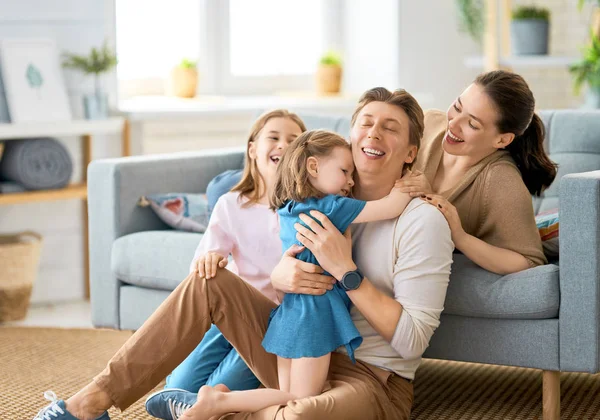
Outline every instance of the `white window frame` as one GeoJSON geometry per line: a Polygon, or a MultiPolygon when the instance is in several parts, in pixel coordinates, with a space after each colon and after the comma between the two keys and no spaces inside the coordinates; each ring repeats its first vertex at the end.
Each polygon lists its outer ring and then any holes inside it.
{"type": "MultiPolygon", "coordinates": [[[[198,0],[200,4],[200,50],[198,54],[198,66],[200,82],[199,92],[203,94],[226,95],[270,95],[283,92],[290,93],[314,91],[314,74],[304,75],[256,76],[234,76],[230,71],[229,30],[229,0],[198,0]]],[[[323,0],[323,45],[327,48],[331,48],[343,52],[344,0],[323,0]]],[[[121,99],[139,95],[159,95],[163,92],[167,75],[164,79],[160,78],[119,80],[119,90],[121,99]]]]}
{"type": "MultiPolygon", "coordinates": [[[[201,4],[201,11],[200,26],[206,30],[202,31],[200,43],[199,66],[202,90],[208,93],[228,95],[235,94],[243,95],[254,94],[272,94],[278,92],[298,92],[314,90],[314,74],[300,75],[254,76],[235,76],[230,72],[229,8],[230,4],[229,0],[200,0],[201,4]]],[[[343,4],[344,0],[323,0],[323,45],[340,50],[342,38],[343,4]]]]}

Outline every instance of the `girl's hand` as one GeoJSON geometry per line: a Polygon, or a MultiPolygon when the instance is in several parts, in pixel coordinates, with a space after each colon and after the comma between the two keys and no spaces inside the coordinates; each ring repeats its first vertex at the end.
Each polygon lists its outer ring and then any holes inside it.
{"type": "Polygon", "coordinates": [[[304,214],[300,214],[300,219],[310,228],[307,228],[298,223],[294,224],[297,231],[296,238],[313,253],[316,258],[323,269],[331,274],[336,279],[340,281],[344,274],[357,269],[352,259],[352,250],[351,233],[350,228],[342,235],[326,216],[316,210],[309,213],[320,222],[322,226],[312,218],[304,214]]]}
{"type": "Polygon", "coordinates": [[[201,256],[196,262],[196,269],[201,277],[205,277],[207,280],[212,278],[216,276],[217,268],[224,268],[227,266],[228,262],[227,258],[219,254],[212,252],[210,252],[205,255],[201,256]]]}
{"type": "Polygon", "coordinates": [[[418,197],[422,195],[428,194],[432,194],[433,191],[429,182],[423,173],[419,172],[412,172],[414,173],[409,173],[404,176],[398,181],[396,182],[396,186],[398,186],[402,192],[407,193],[412,197],[418,197]]]}
{"type": "Polygon", "coordinates": [[[460,218],[456,209],[451,203],[442,196],[432,194],[420,195],[420,199],[434,206],[443,214],[448,223],[451,230],[452,239],[456,247],[459,248],[459,243],[465,235],[467,235],[462,226],[460,218]]]}
{"type": "Polygon", "coordinates": [[[335,281],[328,276],[322,275],[323,269],[317,265],[312,264],[296,259],[296,255],[301,252],[305,248],[298,245],[294,245],[286,251],[278,264],[271,273],[271,283],[275,289],[287,293],[318,295],[324,294],[327,290],[331,290],[335,281]]]}

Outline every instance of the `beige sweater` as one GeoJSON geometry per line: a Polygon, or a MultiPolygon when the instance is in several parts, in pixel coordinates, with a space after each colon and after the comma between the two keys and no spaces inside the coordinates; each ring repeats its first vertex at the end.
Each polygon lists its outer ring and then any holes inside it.
{"type": "MultiPolygon", "coordinates": [[[[517,252],[526,257],[532,267],[548,263],[543,253],[541,241],[536,225],[531,196],[524,183],[520,173],[508,151],[499,150],[476,164],[457,185],[441,194],[456,207],[465,231],[489,244],[517,252]]],[[[442,142],[447,126],[446,113],[436,110],[427,110],[425,114],[425,129],[415,168],[423,172],[429,181],[433,182],[443,155],[442,142]]]]}

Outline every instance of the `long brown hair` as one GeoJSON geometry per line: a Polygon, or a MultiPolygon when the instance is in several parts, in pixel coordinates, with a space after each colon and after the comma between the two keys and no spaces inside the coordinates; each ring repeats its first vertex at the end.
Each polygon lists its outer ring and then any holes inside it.
{"type": "MultiPolygon", "coordinates": [[[[381,102],[393,105],[401,109],[407,114],[409,121],[409,144],[417,147],[417,151],[420,147],[420,143],[424,130],[424,114],[422,109],[414,97],[404,89],[399,89],[392,92],[383,87],[376,87],[364,92],[352,116],[351,123],[353,127],[361,110],[368,104],[372,102],[381,102]]],[[[416,161],[416,156],[411,163],[405,163],[403,167],[410,169],[416,161]]]]}
{"type": "Polygon", "coordinates": [[[496,106],[500,117],[496,123],[497,128],[500,133],[515,133],[515,138],[507,148],[521,173],[524,182],[529,191],[533,195],[539,196],[544,189],[551,185],[557,174],[557,164],[550,160],[543,147],[545,135],[544,123],[534,111],[535,107],[535,100],[529,87],[523,78],[517,74],[501,70],[481,74],[473,82],[481,86],[496,106]]]}
{"type": "Polygon", "coordinates": [[[295,140],[285,151],[278,166],[275,186],[270,198],[271,209],[277,210],[290,200],[302,202],[311,197],[322,197],[324,194],[313,187],[309,180],[309,174],[307,168],[308,157],[324,157],[330,155],[335,148],[342,147],[351,150],[351,146],[344,138],[337,134],[326,130],[312,130],[304,133],[295,140]]]}
{"type": "Polygon", "coordinates": [[[303,133],[306,131],[306,126],[299,116],[284,109],[276,109],[262,114],[254,123],[251,129],[247,143],[245,158],[244,169],[240,182],[231,189],[232,192],[238,192],[243,196],[249,200],[243,206],[248,206],[257,203],[264,193],[262,190],[264,183],[261,175],[258,170],[255,159],[252,159],[249,154],[250,146],[257,138],[264,127],[271,118],[286,118],[291,120],[296,123],[303,133]]]}

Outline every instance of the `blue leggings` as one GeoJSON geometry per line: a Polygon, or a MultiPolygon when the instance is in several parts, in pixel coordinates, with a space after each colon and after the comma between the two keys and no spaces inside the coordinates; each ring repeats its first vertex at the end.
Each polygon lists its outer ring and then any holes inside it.
{"type": "Polygon", "coordinates": [[[165,388],[180,388],[196,394],[203,385],[214,386],[218,384],[225,384],[229,389],[237,391],[255,389],[259,387],[260,383],[233,347],[226,339],[215,325],[211,326],[201,342],[191,354],[167,377],[165,388]]]}

